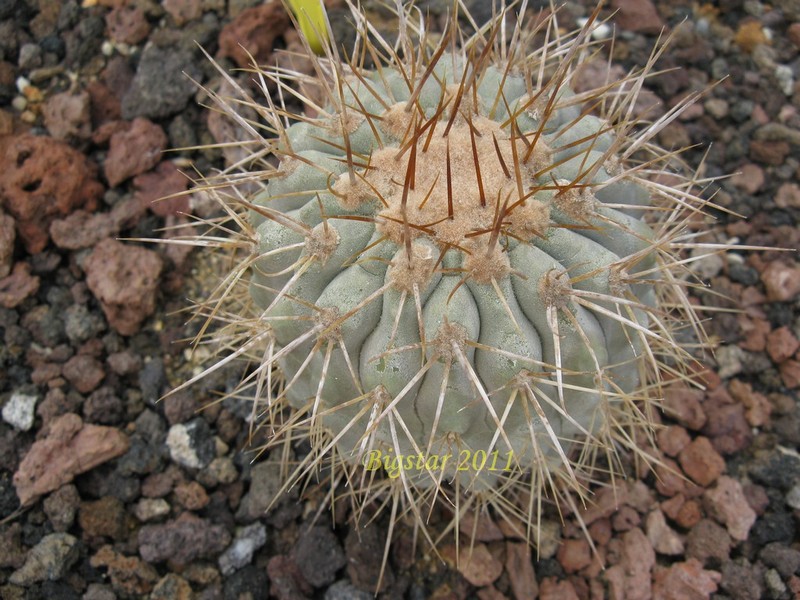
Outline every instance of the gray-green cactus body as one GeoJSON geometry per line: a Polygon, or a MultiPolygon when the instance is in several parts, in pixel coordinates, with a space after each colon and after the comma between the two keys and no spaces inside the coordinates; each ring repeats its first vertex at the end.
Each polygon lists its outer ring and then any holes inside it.
{"type": "Polygon", "coordinates": [[[614,162],[616,138],[607,121],[583,113],[568,88],[536,90],[522,77],[492,66],[473,79],[475,88],[459,95],[458,86],[471,79],[462,59],[443,58],[411,102],[413,87],[396,69],[386,68],[346,82],[343,106],[329,106],[328,114],[287,127],[278,173],[252,202],[264,210],[250,212],[259,254],[252,268],[251,295],[262,319],[271,325],[288,401],[337,438],[337,451],[348,460],[362,460],[373,449],[396,455],[450,453],[454,458],[433,475],[411,468],[404,474],[418,484],[461,476],[477,488],[492,486],[501,473],[477,462],[458,463],[459,452],[499,454],[502,467],[511,452],[513,469],[559,469],[578,443],[603,436],[611,407],[641,386],[649,307],[655,306],[656,254],[651,248],[655,236],[636,207],[649,205],[648,190],[621,174],[614,162]]]}

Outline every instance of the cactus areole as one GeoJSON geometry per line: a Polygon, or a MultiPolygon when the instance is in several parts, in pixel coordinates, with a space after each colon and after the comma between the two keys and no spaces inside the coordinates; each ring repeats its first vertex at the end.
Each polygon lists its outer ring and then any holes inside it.
{"type": "Polygon", "coordinates": [[[412,10],[399,15],[399,39],[393,45],[381,38],[363,14],[353,9],[359,36],[349,61],[332,52],[314,62],[315,76],[265,68],[260,72],[268,103],[251,101],[267,126],[257,129],[236,115],[236,106],[220,100],[220,105],[252,133],[259,151],[249,172],[228,177],[226,183],[245,181],[249,187],[218,193],[241,230],[240,245],[248,254],[229,279],[226,290],[245,280],[247,313],[239,318],[239,353],[260,357],[248,381],[259,411],[285,438],[309,437],[311,450],[290,480],[294,481],[332,463],[334,479],[367,499],[382,488],[420,518],[423,503],[442,496],[455,504],[477,497],[504,503],[522,488],[529,499],[521,514],[534,519],[543,489],[583,491],[594,469],[617,470],[623,453],[639,452],[640,432],[651,428],[649,399],[658,398],[663,371],[681,375],[687,356],[674,340],[674,331],[697,322],[683,291],[679,250],[689,244],[685,214],[704,204],[693,192],[694,178],[671,173],[671,187],[658,179],[675,168],[675,155],[658,148],[652,138],[684,105],[651,124],[635,120],[632,109],[650,65],[600,89],[577,93],[571,89],[577,67],[594,50],[589,36],[597,11],[582,31],[564,35],[553,17],[530,23],[524,15],[504,13],[469,37],[455,28],[436,38],[414,22],[412,10]]]}

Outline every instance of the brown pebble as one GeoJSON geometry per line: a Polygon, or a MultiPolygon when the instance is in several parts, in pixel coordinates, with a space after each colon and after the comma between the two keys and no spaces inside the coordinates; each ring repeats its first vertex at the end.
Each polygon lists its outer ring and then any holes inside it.
{"type": "Polygon", "coordinates": [[[684,473],[701,486],[707,486],[714,482],[722,473],[725,468],[725,461],[714,448],[708,438],[700,436],[687,446],[679,455],[679,461],[684,473]]]}

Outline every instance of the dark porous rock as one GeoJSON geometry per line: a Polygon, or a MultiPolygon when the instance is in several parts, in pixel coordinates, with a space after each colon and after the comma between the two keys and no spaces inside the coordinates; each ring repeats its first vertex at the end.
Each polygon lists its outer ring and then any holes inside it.
{"type": "Polygon", "coordinates": [[[800,481],[800,459],[795,456],[777,451],[774,451],[766,455],[761,456],[750,465],[749,474],[753,480],[767,487],[780,489],[785,491],[792,487],[796,481],[800,481]]]}
{"type": "Polygon", "coordinates": [[[106,425],[113,425],[119,423],[125,415],[125,407],[124,403],[115,393],[113,388],[109,386],[102,386],[90,394],[82,408],[85,421],[95,423],[106,425]]]}
{"type": "Polygon", "coordinates": [[[72,484],[68,484],[61,487],[46,497],[43,503],[43,509],[49,520],[53,528],[57,532],[64,532],[70,529],[74,522],[77,511],[80,504],[80,498],[77,488],[72,484]]]}
{"type": "Polygon", "coordinates": [[[149,596],[149,600],[188,600],[193,597],[191,586],[184,578],[174,573],[168,573],[158,582],[149,596]]]}
{"type": "Polygon", "coordinates": [[[139,374],[139,387],[142,393],[143,400],[150,405],[154,405],[158,401],[167,382],[164,364],[161,358],[156,357],[146,361],[139,374]]]}
{"type": "Polygon", "coordinates": [[[154,444],[149,441],[141,434],[137,432],[130,437],[130,449],[118,460],[117,471],[124,476],[139,475],[146,475],[157,471],[162,467],[164,460],[162,456],[163,452],[163,436],[160,444],[154,444]]]}
{"type": "Polygon", "coordinates": [[[792,514],[785,512],[767,512],[759,517],[751,529],[749,541],[759,546],[765,545],[771,542],[780,542],[786,544],[792,543],[795,539],[796,528],[792,514]]]}
{"type": "Polygon", "coordinates": [[[143,53],[131,86],[122,101],[122,114],[124,119],[131,120],[137,117],[144,117],[152,119],[161,119],[176,113],[185,108],[189,100],[198,89],[191,79],[201,83],[201,72],[191,51],[172,47],[161,47],[153,43],[146,47],[143,53]]]}
{"type": "Polygon", "coordinates": [[[74,345],[79,345],[91,339],[96,337],[106,329],[105,321],[101,315],[96,312],[90,312],[85,304],[73,304],[64,311],[65,332],[70,341],[74,345]]]}
{"type": "Polygon", "coordinates": [[[138,498],[141,493],[141,481],[136,477],[123,475],[116,469],[105,466],[98,469],[93,470],[82,477],[76,482],[82,497],[91,497],[100,498],[106,496],[113,496],[123,502],[131,502],[138,498]]]}
{"type": "Polygon", "coordinates": [[[298,566],[305,580],[313,586],[319,588],[327,585],[335,581],[337,573],[347,562],[340,543],[329,527],[320,525],[300,531],[299,538],[292,551],[292,559],[298,566]]]}
{"type": "Polygon", "coordinates": [[[354,527],[350,529],[345,541],[345,551],[347,559],[347,574],[356,587],[365,591],[373,592],[383,591],[393,585],[395,579],[393,570],[389,564],[384,567],[382,580],[381,574],[385,543],[386,530],[373,523],[365,527],[354,527]]]}
{"type": "Polygon", "coordinates": [[[141,528],[138,535],[139,551],[142,558],[148,562],[172,561],[179,564],[187,565],[199,558],[210,558],[222,552],[231,541],[230,533],[222,526],[213,524],[207,520],[199,518],[189,513],[185,513],[177,519],[158,525],[147,525],[141,528]]]}
{"type": "Polygon", "coordinates": [[[223,600],[239,600],[242,598],[266,598],[270,597],[270,590],[268,576],[264,569],[253,566],[247,566],[236,572],[225,580],[223,588],[223,600]]]}
{"type": "Polygon", "coordinates": [[[751,564],[745,559],[727,562],[722,568],[722,578],[719,586],[734,600],[760,600],[763,596],[764,588],[763,581],[764,571],[763,567],[751,564]]]}
{"type": "Polygon", "coordinates": [[[772,543],[765,546],[759,554],[759,557],[768,567],[776,569],[782,576],[787,579],[800,570],[800,551],[794,548],[778,543],[772,543]]]}
{"type": "Polygon", "coordinates": [[[250,483],[249,490],[242,499],[236,513],[236,521],[242,523],[249,523],[264,516],[283,485],[280,460],[271,456],[268,460],[255,464],[250,471],[250,483]]]}

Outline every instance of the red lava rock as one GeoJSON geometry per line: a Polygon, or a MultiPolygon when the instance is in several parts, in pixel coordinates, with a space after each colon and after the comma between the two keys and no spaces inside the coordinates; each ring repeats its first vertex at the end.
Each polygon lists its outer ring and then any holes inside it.
{"type": "Polygon", "coordinates": [[[541,583],[539,595],[539,600],[579,600],[579,597],[572,583],[565,580],[559,581],[552,577],[544,578],[541,583]]]}
{"type": "Polygon", "coordinates": [[[687,558],[693,558],[705,563],[711,560],[717,563],[723,563],[729,560],[729,556],[733,543],[727,531],[716,523],[708,519],[701,519],[689,532],[686,540],[687,544],[686,553],[687,558]]]}
{"type": "Polygon", "coordinates": [[[741,167],[738,173],[734,174],[731,178],[731,182],[736,186],[744,190],[749,194],[755,194],[763,185],[765,181],[765,177],[764,170],[759,166],[753,163],[747,163],[741,167]]]}
{"type": "Polygon", "coordinates": [[[654,549],[657,553],[667,555],[681,555],[684,551],[684,544],[681,538],[667,523],[664,514],[661,510],[656,509],[649,513],[647,517],[645,526],[648,538],[654,549]]]}
{"type": "Polygon", "coordinates": [[[71,358],[64,364],[62,373],[75,389],[84,394],[88,393],[96,389],[104,378],[105,374],[102,364],[94,358],[84,355],[78,355],[71,358]]]}
{"type": "Polygon", "coordinates": [[[605,577],[609,585],[609,595],[613,598],[624,598],[628,600],[648,600],[651,596],[651,571],[655,563],[655,553],[649,541],[641,529],[636,528],[625,533],[621,539],[612,540],[609,544],[609,552],[613,551],[611,546],[622,546],[614,549],[618,554],[618,562],[606,570],[605,577]]]}
{"type": "Polygon", "coordinates": [[[219,36],[220,55],[232,58],[238,66],[243,68],[251,66],[251,60],[247,52],[260,64],[267,63],[272,53],[274,41],[279,36],[289,27],[289,19],[282,4],[277,2],[271,2],[245,10],[223,28],[219,36]]]}
{"type": "Polygon", "coordinates": [[[701,390],[692,389],[682,385],[674,385],[665,390],[664,409],[666,414],[673,418],[686,428],[696,431],[700,430],[706,422],[706,416],[701,406],[701,402],[705,393],[701,390]]]}
{"type": "Polygon", "coordinates": [[[771,330],[770,322],[765,319],[755,318],[750,318],[745,315],[739,315],[738,320],[739,325],[744,338],[738,344],[742,349],[754,352],[760,352],[766,350],[766,339],[771,330]]]}
{"type": "Polygon", "coordinates": [[[649,34],[657,34],[661,32],[665,25],[651,0],[612,0],[611,4],[611,8],[617,11],[614,16],[614,20],[619,27],[625,30],[649,34]]]}
{"type": "Polygon", "coordinates": [[[687,446],[680,454],[678,458],[684,473],[701,486],[707,486],[716,481],[725,468],[725,461],[714,448],[708,438],[700,436],[687,446]]]}
{"type": "Polygon", "coordinates": [[[91,122],[94,128],[112,121],[118,121],[121,117],[121,103],[119,99],[109,87],[100,81],[92,81],[87,85],[86,90],[90,97],[90,106],[91,122]]]}
{"type": "Polygon", "coordinates": [[[13,477],[14,482],[21,505],[27,505],[39,496],[54,490],[71,481],[75,475],[88,471],[128,451],[129,443],[127,436],[116,428],[84,424],[80,417],[71,413],[63,416],[54,421],[46,438],[36,441],[23,459],[13,477]]]}
{"type": "Polygon", "coordinates": [[[688,561],[674,564],[667,569],[657,569],[655,576],[655,583],[653,591],[653,600],[707,600],[717,589],[717,585],[721,579],[721,574],[715,571],[704,570],[702,563],[695,559],[690,558],[688,561]]]}
{"type": "Polygon", "coordinates": [[[212,524],[209,520],[200,518],[190,513],[183,513],[179,518],[163,524],[142,526],[138,534],[139,553],[144,560],[151,563],[169,560],[186,566],[198,558],[210,557],[223,551],[231,541],[231,537],[224,526],[212,524]]]}
{"type": "Polygon", "coordinates": [[[728,386],[729,391],[732,398],[741,403],[745,408],[745,417],[749,425],[756,427],[764,426],[769,423],[772,406],[768,399],[762,394],[753,391],[752,386],[737,379],[732,379],[728,386]]]}
{"type": "Polygon", "coordinates": [[[156,291],[162,267],[162,261],[156,252],[137,246],[123,244],[111,239],[107,239],[97,245],[84,263],[89,288],[101,303],[104,312],[111,326],[123,335],[131,335],[137,332],[142,321],[154,311],[156,291]]]}
{"type": "Polygon", "coordinates": [[[794,336],[792,332],[786,325],[772,331],[767,337],[767,342],[766,351],[775,363],[780,363],[793,356],[800,346],[800,341],[794,336]]]}
{"type": "Polygon", "coordinates": [[[591,564],[592,560],[591,548],[587,540],[582,537],[577,539],[567,539],[563,540],[557,554],[558,561],[567,573],[573,573],[577,572],[591,564]]]}
{"type": "Polygon", "coordinates": [[[478,590],[477,594],[478,600],[508,600],[508,597],[503,594],[497,590],[494,586],[489,586],[478,590]]]}
{"type": "Polygon", "coordinates": [[[779,261],[775,261],[770,263],[762,273],[761,278],[764,284],[767,294],[767,300],[783,302],[793,300],[800,291],[800,268],[795,267],[791,267],[779,261]]]}
{"type": "Polygon", "coordinates": [[[169,13],[177,26],[181,26],[185,23],[200,18],[203,13],[203,8],[201,0],[163,0],[162,5],[165,11],[169,13]]]}
{"type": "Polygon", "coordinates": [[[510,581],[512,591],[515,598],[536,598],[539,590],[531,558],[531,547],[526,543],[506,542],[506,554],[505,569],[510,581]]]}
{"type": "Polygon", "coordinates": [[[30,264],[23,262],[19,262],[15,264],[12,274],[0,279],[0,306],[7,308],[13,308],[20,304],[28,297],[34,294],[38,291],[40,281],[39,277],[30,274],[30,264]]]}
{"type": "Polygon", "coordinates": [[[677,456],[684,447],[690,443],[691,438],[683,427],[677,426],[670,426],[658,431],[657,438],[659,449],[668,456],[673,457],[677,456]]]}
{"type": "Polygon", "coordinates": [[[16,236],[14,218],[0,210],[0,279],[4,278],[11,272],[14,244],[16,236]]]}
{"type": "Polygon", "coordinates": [[[614,530],[619,532],[628,531],[638,526],[642,520],[639,514],[635,509],[629,506],[624,506],[612,516],[611,523],[614,530]]]}
{"type": "Polygon", "coordinates": [[[43,108],[44,123],[49,132],[54,138],[62,140],[76,139],[83,140],[90,138],[92,129],[90,115],[90,96],[88,92],[82,91],[77,93],[67,92],[56,94],[48,99],[43,108]]]}
{"type": "Polygon", "coordinates": [[[780,364],[779,369],[783,383],[787,388],[792,389],[797,388],[800,384],[800,360],[788,360],[780,364]]]}
{"type": "Polygon", "coordinates": [[[689,529],[697,524],[701,520],[703,516],[700,505],[696,500],[687,500],[680,508],[675,518],[675,522],[682,527],[689,529]]]}
{"type": "Polygon", "coordinates": [[[90,214],[82,210],[78,210],[63,219],[57,219],[52,222],[49,230],[52,240],[57,247],[70,250],[88,248],[100,241],[117,233],[119,228],[110,213],[98,213],[90,214]]]}
{"type": "Polygon", "coordinates": [[[181,483],[174,488],[174,492],[178,502],[188,510],[197,511],[202,509],[208,504],[210,500],[204,488],[198,483],[194,481],[186,483],[181,483]]]}
{"type": "Polygon", "coordinates": [[[128,129],[122,131],[118,131],[111,135],[109,151],[104,164],[104,171],[110,186],[114,187],[131,177],[146,172],[157,164],[162,157],[161,153],[166,147],[168,139],[161,127],[144,118],[135,118],[128,129]]]}
{"type": "Polygon", "coordinates": [[[40,137],[24,134],[4,140],[0,157],[0,204],[15,218],[18,233],[29,253],[34,254],[44,249],[49,239],[48,230],[50,222],[58,216],[65,216],[80,207],[93,211],[103,191],[103,187],[96,179],[98,168],[81,153],[62,142],[46,137],[40,137]]]}
{"type": "Polygon", "coordinates": [[[590,525],[595,521],[601,518],[607,518],[617,511],[620,506],[625,503],[627,494],[627,488],[623,487],[614,488],[610,487],[606,487],[599,490],[596,496],[586,510],[582,513],[581,517],[586,525],[590,525]]]}
{"type": "Polygon", "coordinates": [[[142,9],[132,4],[127,6],[115,8],[106,14],[106,25],[109,37],[114,41],[132,45],[138,44],[147,38],[150,32],[150,26],[142,9]]]}
{"type": "Polygon", "coordinates": [[[656,482],[656,488],[659,493],[667,497],[671,497],[679,494],[683,494],[686,490],[686,482],[681,475],[677,463],[671,459],[665,458],[660,463],[655,466],[656,482]]]}
{"type": "Polygon", "coordinates": [[[109,544],[101,548],[95,555],[90,558],[90,563],[93,568],[107,567],[112,586],[116,592],[127,596],[140,597],[147,596],[159,578],[158,573],[154,567],[144,562],[137,557],[129,557],[116,552],[109,544]]]}
{"type": "Polygon", "coordinates": [[[752,439],[752,431],[745,417],[745,408],[743,404],[735,402],[723,386],[710,392],[704,406],[708,420],[701,432],[709,437],[715,449],[722,454],[732,454],[746,447],[752,439]]]}
{"type": "Polygon", "coordinates": [[[610,519],[599,519],[590,526],[588,528],[589,534],[596,545],[601,546],[606,545],[613,535],[610,519]]]}
{"type": "Polygon", "coordinates": [[[793,183],[784,183],[779,187],[775,197],[775,201],[776,205],[782,208],[800,208],[800,185],[793,183]]]}
{"type": "Polygon", "coordinates": [[[142,206],[149,208],[155,214],[163,217],[189,212],[189,196],[185,195],[167,199],[166,197],[186,191],[189,185],[189,179],[177,169],[172,161],[162,161],[153,171],[136,176],[133,181],[134,187],[136,191],[135,196],[142,206]]]}
{"type": "Polygon", "coordinates": [[[716,486],[706,491],[704,495],[705,505],[709,514],[727,527],[728,532],[733,539],[740,541],[746,540],[750,529],[756,520],[756,513],[749,505],[745,497],[741,484],[736,480],[727,476],[720,476],[716,486]]]}
{"type": "MultiPolygon", "coordinates": [[[[271,557],[267,565],[267,572],[271,586],[270,590],[274,598],[291,600],[296,599],[307,598],[313,593],[313,589],[303,578],[298,566],[290,557],[281,555],[271,557]]],[[[264,590],[265,597],[267,597],[267,590],[264,590]]]]}
{"type": "MultiPolygon", "coordinates": [[[[489,586],[503,573],[503,564],[492,554],[484,543],[476,543],[471,549],[465,546],[461,549],[457,566],[459,573],[471,584],[477,587],[489,586]]],[[[442,556],[452,564],[456,566],[456,552],[460,552],[455,545],[447,545],[442,550],[442,556]]]]}

